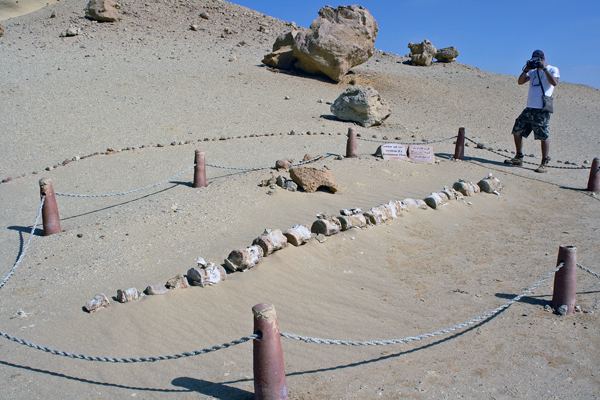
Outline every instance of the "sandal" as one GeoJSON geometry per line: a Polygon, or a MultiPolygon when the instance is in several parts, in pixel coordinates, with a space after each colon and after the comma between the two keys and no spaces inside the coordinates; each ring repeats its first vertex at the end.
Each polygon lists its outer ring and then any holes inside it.
{"type": "Polygon", "coordinates": [[[504,164],[518,166],[522,166],[523,164],[523,158],[522,154],[521,156],[517,156],[511,159],[508,159],[504,160],[504,164]]]}
{"type": "Polygon", "coordinates": [[[535,170],[535,172],[540,173],[546,173],[548,169],[547,165],[549,161],[549,158],[544,158],[541,163],[539,167],[535,170]]]}

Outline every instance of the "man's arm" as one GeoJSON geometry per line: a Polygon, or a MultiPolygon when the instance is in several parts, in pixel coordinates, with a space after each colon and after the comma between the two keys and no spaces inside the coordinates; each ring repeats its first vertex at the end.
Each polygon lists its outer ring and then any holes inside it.
{"type": "Polygon", "coordinates": [[[559,79],[553,76],[549,71],[547,67],[548,65],[545,61],[544,59],[543,61],[543,66],[544,64],[543,71],[547,78],[549,83],[553,86],[557,86],[558,82],[559,79]]]}
{"type": "Polygon", "coordinates": [[[518,85],[522,85],[530,80],[529,75],[528,77],[527,72],[530,70],[527,66],[519,76],[517,81],[518,85]]]}

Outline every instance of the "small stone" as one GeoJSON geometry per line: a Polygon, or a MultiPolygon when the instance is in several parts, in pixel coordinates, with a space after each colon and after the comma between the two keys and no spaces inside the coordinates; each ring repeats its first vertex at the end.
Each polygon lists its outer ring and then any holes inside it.
{"type": "Polygon", "coordinates": [[[559,315],[564,316],[567,314],[568,310],[568,306],[566,305],[560,305],[562,306],[558,307],[557,312],[559,315]]]}
{"type": "Polygon", "coordinates": [[[544,311],[547,312],[552,312],[552,307],[549,305],[545,305],[544,307],[544,311]]]}
{"type": "Polygon", "coordinates": [[[319,243],[322,243],[326,241],[327,239],[325,235],[321,234],[317,234],[315,238],[319,243]]]}
{"type": "Polygon", "coordinates": [[[287,191],[295,192],[298,190],[298,186],[294,181],[290,180],[286,180],[284,185],[284,189],[289,190],[287,191]]]}
{"type": "Polygon", "coordinates": [[[162,284],[158,284],[154,285],[151,285],[146,288],[145,292],[149,295],[161,295],[165,294],[169,291],[168,290],[166,286],[162,284]]]}
{"type": "Polygon", "coordinates": [[[582,312],[582,308],[578,305],[577,304],[574,308],[574,311],[580,313],[578,312],[582,312]]]}
{"type": "Polygon", "coordinates": [[[82,238],[83,236],[84,235],[80,233],[78,234],[77,235],[78,238],[82,238]]]}
{"type": "Polygon", "coordinates": [[[89,313],[92,313],[104,308],[110,307],[110,303],[108,299],[104,293],[101,293],[96,295],[93,299],[88,301],[84,307],[89,313]]]}
{"type": "Polygon", "coordinates": [[[182,289],[189,288],[189,284],[185,276],[178,274],[173,278],[168,281],[167,282],[165,286],[170,289],[182,289]]]}
{"type": "Polygon", "coordinates": [[[117,292],[117,301],[122,302],[120,303],[125,303],[137,300],[139,299],[139,293],[135,287],[125,290],[121,290],[120,288],[117,292]]]}
{"type": "Polygon", "coordinates": [[[209,15],[205,12],[201,12],[199,16],[203,19],[207,20],[209,19],[209,15]]]}
{"type": "Polygon", "coordinates": [[[202,257],[198,257],[195,261],[198,265],[198,266],[202,267],[206,267],[207,263],[202,257]]]}

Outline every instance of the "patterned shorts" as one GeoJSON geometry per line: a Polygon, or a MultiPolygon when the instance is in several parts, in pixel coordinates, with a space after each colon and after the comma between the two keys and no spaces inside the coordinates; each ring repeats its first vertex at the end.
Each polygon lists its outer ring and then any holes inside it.
{"type": "Polygon", "coordinates": [[[534,138],[537,140],[547,140],[549,137],[549,131],[550,113],[541,109],[525,108],[518,118],[516,120],[512,132],[513,135],[519,135],[526,138],[529,136],[532,130],[534,131],[534,138]]]}

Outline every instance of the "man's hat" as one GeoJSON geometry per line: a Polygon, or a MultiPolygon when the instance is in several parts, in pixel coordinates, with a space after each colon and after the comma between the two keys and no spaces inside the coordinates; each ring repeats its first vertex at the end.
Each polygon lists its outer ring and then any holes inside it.
{"type": "Polygon", "coordinates": [[[545,55],[543,51],[541,50],[535,50],[532,55],[532,58],[545,58],[545,55]]]}

